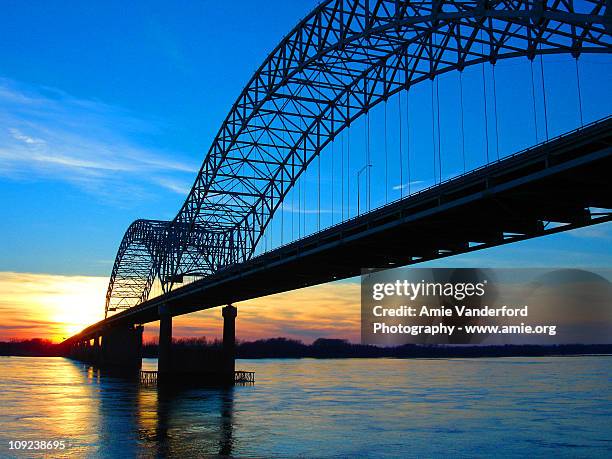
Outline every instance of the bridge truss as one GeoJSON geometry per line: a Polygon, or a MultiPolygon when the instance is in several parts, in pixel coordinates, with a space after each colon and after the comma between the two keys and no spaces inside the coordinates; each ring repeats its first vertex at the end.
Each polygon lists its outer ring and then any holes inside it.
{"type": "Polygon", "coordinates": [[[442,74],[485,62],[494,63],[502,59],[524,57],[533,60],[536,55],[568,53],[577,58],[581,53],[611,53],[612,14],[605,0],[479,0],[475,1],[329,0],[319,5],[286,36],[256,71],[232,107],[211,146],[188,196],[173,221],[137,220],[126,230],[114,263],[106,297],[105,314],[134,306],[146,300],[156,279],[160,282],[164,292],[170,291],[185,275],[206,276],[251,258],[273,216],[298,179],[323,149],[356,120],[393,95],[442,74]]]}

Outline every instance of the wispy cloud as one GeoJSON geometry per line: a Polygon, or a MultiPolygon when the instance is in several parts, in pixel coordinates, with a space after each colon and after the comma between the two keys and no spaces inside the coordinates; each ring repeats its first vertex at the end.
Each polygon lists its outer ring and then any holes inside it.
{"type": "Polygon", "coordinates": [[[0,339],[41,337],[56,340],[69,336],[103,317],[104,295],[108,281],[106,277],[75,276],[6,272],[0,272],[0,314],[3,318],[0,333],[0,339]]]}
{"type": "MultiPolygon", "coordinates": [[[[345,338],[358,343],[360,336],[360,287],[358,282],[334,282],[238,303],[238,339],[243,340],[250,340],[282,336],[310,342],[319,337],[345,338]]],[[[222,323],[220,309],[214,309],[176,317],[173,323],[173,336],[181,337],[196,336],[205,336],[212,339],[221,337],[222,323]]],[[[145,332],[148,339],[155,339],[156,327],[147,325],[145,332]]]]}
{"type": "MultiPolygon", "coordinates": [[[[2,319],[0,330],[0,340],[40,337],[57,340],[68,336],[101,319],[108,278],[104,277],[78,276],[6,272],[0,272],[0,315],[2,319]]],[[[245,340],[283,336],[309,341],[319,337],[339,337],[359,341],[360,299],[359,283],[342,281],[298,290],[251,300],[239,303],[239,325],[238,338],[245,340]]],[[[177,337],[205,336],[209,338],[218,338],[222,332],[221,311],[217,308],[177,317],[173,326],[173,334],[177,337]]],[[[157,322],[146,326],[147,341],[157,336],[157,322]]]]}
{"type": "Polygon", "coordinates": [[[160,178],[156,181],[159,185],[166,189],[181,195],[187,195],[190,191],[191,187],[191,183],[168,178],[160,178]]]}
{"type": "Polygon", "coordinates": [[[412,181],[397,185],[392,187],[393,190],[399,190],[424,183],[424,181],[420,180],[416,180],[418,181],[412,181]]]}
{"type": "Polygon", "coordinates": [[[145,140],[153,136],[160,128],[157,122],[141,118],[123,109],[99,101],[79,99],[58,90],[41,87],[26,87],[10,80],[0,78],[0,175],[10,179],[23,180],[49,179],[67,182],[93,193],[104,193],[110,188],[115,192],[132,193],[129,184],[143,183],[161,187],[177,193],[184,193],[198,168],[197,161],[186,159],[175,153],[149,147],[145,140]]]}

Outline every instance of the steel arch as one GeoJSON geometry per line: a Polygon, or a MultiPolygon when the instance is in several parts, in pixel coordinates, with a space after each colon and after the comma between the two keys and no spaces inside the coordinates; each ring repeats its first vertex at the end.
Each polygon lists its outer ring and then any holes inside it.
{"type": "Polygon", "coordinates": [[[194,273],[206,275],[228,265],[249,259],[274,213],[300,175],[325,146],[354,120],[391,95],[438,75],[479,63],[524,56],[533,59],[537,54],[599,52],[609,53],[612,49],[610,12],[606,0],[538,0],[418,1],[392,0],[328,0],[316,8],[281,41],[255,73],[231,109],[211,146],[189,195],[174,220],[170,222],[137,221],[128,229],[118,252],[107,293],[106,312],[145,300],[156,276],[168,291],[180,275],[194,273]],[[143,263],[130,268],[133,258],[125,247],[143,246],[151,267],[145,277],[143,263]],[[124,301],[123,284],[133,285],[133,277],[138,277],[142,290],[138,300],[124,301]]]}

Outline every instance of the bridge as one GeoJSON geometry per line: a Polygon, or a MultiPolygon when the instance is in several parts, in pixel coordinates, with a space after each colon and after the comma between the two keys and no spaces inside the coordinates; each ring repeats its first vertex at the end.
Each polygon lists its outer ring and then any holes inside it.
{"type": "Polygon", "coordinates": [[[259,67],[230,110],[208,152],[187,199],[173,221],[137,220],[127,229],[114,262],[105,303],[105,319],[63,342],[71,356],[106,366],[139,367],[143,324],[160,320],[159,377],[181,373],[171,345],[173,316],[224,305],[224,344],[221,358],[208,368],[190,368],[204,374],[233,375],[234,362],[236,302],[358,275],[361,269],[398,267],[610,221],[611,212],[612,120],[609,115],[585,124],[578,58],[585,54],[611,54],[611,17],[605,1],[476,1],[328,0],[317,7],[288,34],[259,67]],[[535,145],[505,153],[500,146],[497,62],[523,59],[532,82],[524,88],[524,99],[534,110],[522,116],[533,121],[535,145]],[[576,112],[579,127],[552,138],[543,57],[563,53],[575,60],[576,112]],[[414,139],[416,123],[409,97],[423,96],[423,87],[432,100],[426,113],[431,116],[430,144],[414,139]],[[447,133],[439,87],[456,77],[458,115],[455,134],[447,133]],[[476,118],[482,136],[477,149],[470,146],[466,126],[476,118]],[[482,94],[464,90],[470,76],[479,76],[482,94]],[[465,113],[480,100],[481,116],[465,113]],[[363,140],[355,141],[355,130],[363,128],[363,140]],[[448,137],[459,139],[450,149],[448,137]]]}

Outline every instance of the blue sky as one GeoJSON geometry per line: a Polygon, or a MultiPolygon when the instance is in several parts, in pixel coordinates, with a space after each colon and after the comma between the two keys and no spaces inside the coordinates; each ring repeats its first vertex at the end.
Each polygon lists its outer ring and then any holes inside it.
{"type": "MultiPolygon", "coordinates": [[[[205,154],[226,113],[257,66],[288,31],[316,4],[312,1],[259,1],[223,2],[197,1],[174,4],[166,2],[5,2],[0,23],[0,204],[2,210],[0,271],[108,276],[117,247],[126,228],[136,218],[171,219],[182,203],[205,154]]],[[[504,266],[537,265],[609,265],[611,231],[608,225],[466,256],[443,263],[504,266]]],[[[499,114],[507,131],[499,133],[502,156],[534,142],[533,127],[527,115],[530,101],[515,97],[528,83],[527,63],[510,61],[498,64],[499,101],[499,114]]],[[[551,136],[578,125],[573,60],[555,55],[546,60],[551,136]]],[[[580,64],[585,120],[594,120],[610,112],[610,57],[585,55],[580,64]]],[[[451,77],[440,81],[445,149],[456,150],[456,81],[451,77]]],[[[415,132],[426,129],[429,86],[424,86],[413,93],[410,110],[415,132]]],[[[465,121],[474,125],[472,142],[478,144],[479,102],[469,102],[465,121]]],[[[466,71],[466,91],[478,94],[479,68],[466,71]]],[[[399,195],[402,184],[396,179],[386,187],[399,195]]],[[[338,206],[324,216],[328,224],[334,221],[338,206]]],[[[373,190],[375,203],[381,203],[384,192],[373,190]]],[[[414,167],[427,175],[426,164],[415,161],[414,167]]],[[[374,167],[375,181],[381,175],[380,160],[374,167]]],[[[458,166],[456,155],[447,172],[452,173],[458,166]]],[[[308,231],[315,229],[315,217],[309,217],[308,231]]],[[[414,186],[427,186],[426,180],[415,180],[414,186]]],[[[373,147],[380,153],[380,136],[373,147]]],[[[542,112],[538,112],[542,140],[542,112]]],[[[313,187],[312,175],[304,180],[313,187]]],[[[285,243],[290,237],[285,226],[285,243]]],[[[415,148],[426,148],[416,141],[415,148]]]]}
{"type": "Polygon", "coordinates": [[[227,111],[251,74],[292,25],[311,8],[313,2],[185,2],[175,9],[166,2],[64,2],[52,4],[42,1],[4,3],[0,26],[0,206],[4,213],[0,233],[4,246],[0,270],[101,275],[108,275],[117,246],[128,224],[137,217],[172,218],[184,199],[210,143],[227,111]]]}

